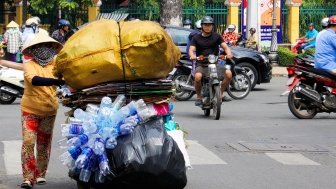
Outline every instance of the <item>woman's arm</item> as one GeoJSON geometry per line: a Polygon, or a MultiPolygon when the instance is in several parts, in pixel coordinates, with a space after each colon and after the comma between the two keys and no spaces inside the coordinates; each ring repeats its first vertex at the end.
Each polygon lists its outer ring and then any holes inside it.
{"type": "Polygon", "coordinates": [[[0,60],[0,65],[6,67],[15,69],[19,70],[23,70],[23,64],[10,61],[6,60],[0,60]]]}

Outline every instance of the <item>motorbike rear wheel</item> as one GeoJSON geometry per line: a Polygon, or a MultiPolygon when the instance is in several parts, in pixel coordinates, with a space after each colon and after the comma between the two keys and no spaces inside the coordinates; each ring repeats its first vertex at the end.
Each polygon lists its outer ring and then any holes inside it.
{"type": "Polygon", "coordinates": [[[12,104],[16,99],[16,97],[14,96],[12,96],[8,94],[1,92],[0,93],[0,104],[12,104]]]}
{"type": "MultiPolygon", "coordinates": [[[[186,101],[193,97],[195,93],[194,91],[186,91],[182,89],[177,85],[176,86],[175,99],[179,101],[186,101]]],[[[192,81],[187,82],[188,78],[188,75],[182,74],[178,74],[180,75],[177,75],[171,80],[175,83],[179,82],[180,83],[184,83],[190,85],[194,85],[192,81]]]]}
{"type": "Polygon", "coordinates": [[[213,116],[215,120],[219,120],[221,113],[221,105],[222,103],[221,98],[220,85],[216,85],[214,86],[213,87],[213,92],[214,96],[212,100],[213,116]]]}
{"type": "Polygon", "coordinates": [[[300,119],[310,119],[314,118],[317,113],[318,113],[316,108],[312,108],[307,105],[309,102],[300,97],[299,94],[294,93],[293,90],[289,93],[288,98],[288,104],[289,108],[293,115],[300,119]]]}
{"type": "Polygon", "coordinates": [[[248,75],[247,74],[242,72],[233,77],[232,82],[231,80],[229,87],[228,85],[227,91],[228,95],[234,99],[244,99],[250,92],[252,88],[251,83],[251,81],[248,75]]]}

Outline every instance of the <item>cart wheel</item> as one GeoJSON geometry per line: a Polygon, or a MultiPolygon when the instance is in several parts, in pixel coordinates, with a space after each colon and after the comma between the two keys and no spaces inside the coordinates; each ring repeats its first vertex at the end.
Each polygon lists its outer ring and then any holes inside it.
{"type": "Polygon", "coordinates": [[[90,187],[89,183],[81,182],[82,181],[77,181],[77,189],[90,189],[90,187]]]}

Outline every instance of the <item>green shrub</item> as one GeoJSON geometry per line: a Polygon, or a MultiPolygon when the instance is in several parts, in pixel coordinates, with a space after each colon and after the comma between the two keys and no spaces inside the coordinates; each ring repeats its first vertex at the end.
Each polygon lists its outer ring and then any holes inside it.
{"type": "Polygon", "coordinates": [[[285,66],[286,68],[289,64],[293,64],[293,61],[296,56],[297,56],[297,54],[292,52],[286,47],[278,47],[279,64],[281,66],[285,66]]]}

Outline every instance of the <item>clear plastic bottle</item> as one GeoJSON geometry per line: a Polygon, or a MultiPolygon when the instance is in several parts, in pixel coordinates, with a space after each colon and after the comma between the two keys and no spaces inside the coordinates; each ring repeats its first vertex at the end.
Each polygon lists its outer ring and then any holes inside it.
{"type": "Polygon", "coordinates": [[[135,127],[140,121],[137,115],[132,116],[128,117],[120,124],[119,123],[118,134],[120,135],[124,135],[129,134],[133,131],[135,127]]]}
{"type": "Polygon", "coordinates": [[[119,111],[123,117],[126,117],[131,116],[136,114],[136,106],[135,101],[131,101],[131,102],[127,104],[128,105],[122,107],[119,111]]]}
{"type": "Polygon", "coordinates": [[[99,137],[100,138],[96,138],[94,141],[93,148],[94,153],[99,156],[100,155],[102,155],[105,151],[105,146],[104,141],[103,139],[99,137]]]}
{"type": "Polygon", "coordinates": [[[144,99],[141,99],[135,102],[135,104],[137,113],[139,117],[140,119],[141,117],[141,121],[145,121],[149,119],[151,117],[157,115],[157,113],[154,108],[153,106],[147,106],[143,100],[144,99]]]}
{"type": "Polygon", "coordinates": [[[99,108],[99,109],[106,108],[112,108],[112,102],[111,98],[107,97],[103,97],[101,100],[101,102],[99,108]]]}
{"type": "Polygon", "coordinates": [[[99,171],[101,170],[97,170],[96,172],[95,170],[95,182],[98,183],[104,183],[105,181],[105,176],[99,171]]]}
{"type": "Polygon", "coordinates": [[[118,137],[113,135],[111,136],[106,139],[105,146],[106,149],[113,149],[117,146],[117,142],[116,137],[118,137]]]}
{"type": "Polygon", "coordinates": [[[76,160],[75,165],[78,168],[83,168],[84,166],[84,165],[88,164],[89,161],[94,154],[94,151],[89,147],[85,147],[82,151],[82,152],[78,157],[76,160]]]}
{"type": "Polygon", "coordinates": [[[79,135],[84,133],[84,131],[81,125],[81,124],[72,123],[70,124],[64,124],[60,125],[62,126],[62,136],[65,137],[71,137],[79,135]]]}
{"type": "Polygon", "coordinates": [[[97,128],[98,129],[96,124],[94,120],[91,119],[91,120],[83,122],[82,126],[85,134],[92,134],[97,132],[97,128]]]}
{"type": "Polygon", "coordinates": [[[125,95],[118,95],[116,99],[114,101],[112,105],[112,108],[114,112],[116,112],[125,104],[126,100],[126,99],[125,95]]]}
{"type": "Polygon", "coordinates": [[[81,148],[79,147],[71,146],[73,147],[69,147],[67,151],[60,156],[59,158],[62,162],[64,166],[65,165],[70,169],[76,168],[75,167],[75,161],[82,152],[81,148]]]}
{"type": "Polygon", "coordinates": [[[67,142],[68,146],[72,146],[79,147],[86,144],[87,143],[89,139],[87,135],[86,134],[83,134],[79,135],[68,140],[67,142]]]}
{"type": "Polygon", "coordinates": [[[89,120],[91,116],[86,112],[81,109],[82,108],[77,108],[76,110],[75,108],[74,114],[74,118],[79,119],[77,120],[85,121],[89,120]]]}
{"type": "Polygon", "coordinates": [[[87,104],[85,112],[86,112],[93,115],[97,115],[99,110],[99,106],[98,106],[94,104],[87,104]]]}
{"type": "Polygon", "coordinates": [[[111,172],[110,169],[108,162],[108,159],[106,153],[104,153],[98,156],[99,169],[101,173],[105,176],[107,175],[111,172]]]}
{"type": "Polygon", "coordinates": [[[90,180],[91,174],[92,171],[91,171],[93,168],[94,162],[94,158],[90,158],[88,162],[85,164],[80,172],[79,179],[84,182],[88,182],[90,180]]]}

